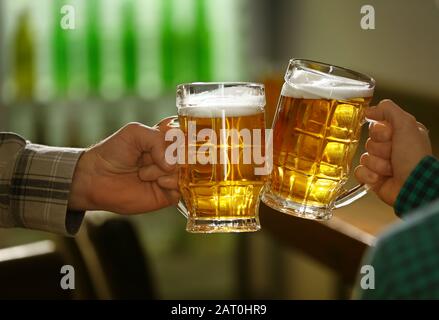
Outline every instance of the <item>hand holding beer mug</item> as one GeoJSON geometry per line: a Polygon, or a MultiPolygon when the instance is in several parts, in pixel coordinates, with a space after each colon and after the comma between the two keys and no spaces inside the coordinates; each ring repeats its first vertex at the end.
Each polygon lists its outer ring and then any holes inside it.
{"type": "Polygon", "coordinates": [[[310,219],[329,219],[332,215],[332,209],[347,205],[366,194],[368,189],[366,185],[360,185],[348,191],[343,191],[342,187],[347,180],[360,137],[362,124],[365,123],[364,111],[372,99],[375,83],[372,78],[350,70],[313,61],[293,59],[289,64],[273,124],[273,170],[262,196],[262,201],[274,209],[289,214],[310,219]]]}
{"type": "Polygon", "coordinates": [[[174,142],[168,147],[166,158],[173,158],[179,165],[179,187],[183,200],[179,205],[179,210],[188,218],[187,231],[200,233],[223,232],[243,232],[260,230],[258,211],[261,191],[268,175],[265,158],[265,93],[263,85],[250,83],[191,83],[177,86],[178,121],[174,121],[174,127],[179,127],[167,131],[166,140],[174,142]]]}

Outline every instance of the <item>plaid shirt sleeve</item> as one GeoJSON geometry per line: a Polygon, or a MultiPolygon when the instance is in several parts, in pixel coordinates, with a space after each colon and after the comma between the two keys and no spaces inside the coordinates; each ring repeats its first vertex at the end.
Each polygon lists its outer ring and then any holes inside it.
{"type": "Polygon", "coordinates": [[[83,149],[49,147],[30,143],[21,137],[11,133],[0,133],[0,227],[21,227],[46,231],[68,235],[73,235],[78,231],[85,212],[68,211],[67,204],[72,180],[76,164],[82,153],[83,149]]]}
{"type": "Polygon", "coordinates": [[[400,216],[405,216],[405,214],[410,212],[419,207],[439,198],[439,160],[431,156],[423,158],[407,179],[399,194],[395,203],[395,211],[400,216]]]}

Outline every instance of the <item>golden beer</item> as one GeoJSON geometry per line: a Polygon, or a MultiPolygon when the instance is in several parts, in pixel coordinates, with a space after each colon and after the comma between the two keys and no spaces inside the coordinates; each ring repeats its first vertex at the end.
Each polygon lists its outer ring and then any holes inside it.
{"type": "Polygon", "coordinates": [[[342,182],[346,181],[350,171],[350,165],[355,154],[360,136],[362,119],[364,118],[364,108],[370,103],[370,98],[361,98],[346,100],[309,99],[299,99],[281,96],[274,133],[273,168],[270,186],[271,192],[284,198],[302,204],[306,203],[313,206],[324,206],[332,201],[339,191],[342,182]]]}
{"type": "MultiPolygon", "coordinates": [[[[202,218],[211,219],[227,220],[239,218],[254,218],[258,209],[259,195],[265,181],[265,176],[255,175],[253,163],[244,164],[244,152],[251,152],[253,147],[261,148],[264,154],[265,140],[262,136],[262,145],[254,146],[251,141],[245,141],[241,135],[237,144],[233,143],[231,135],[229,135],[226,143],[216,142],[215,164],[202,164],[198,162],[190,165],[188,160],[190,156],[205,156],[205,150],[200,150],[207,141],[197,141],[193,144],[187,143],[185,164],[180,166],[179,181],[179,187],[183,198],[189,211],[194,213],[193,216],[198,219],[202,218]],[[238,163],[232,163],[232,152],[236,152],[238,163]],[[188,154],[192,151],[196,153],[195,155],[188,154]]],[[[196,126],[196,134],[205,129],[211,129],[215,134],[218,140],[224,136],[224,131],[235,129],[238,133],[243,129],[250,130],[259,129],[264,136],[265,121],[264,111],[250,106],[244,113],[253,112],[242,116],[208,117],[198,117],[194,115],[179,115],[179,122],[181,127],[187,138],[188,130],[188,124],[192,121],[196,126]]]]}
{"type": "MultiPolygon", "coordinates": [[[[350,70],[342,69],[340,74],[329,74],[325,72],[334,71],[337,67],[312,62],[292,60],[290,64],[279,101],[273,125],[273,170],[262,198],[266,204],[280,211],[311,219],[328,219],[331,215],[331,211],[338,196],[343,193],[342,188],[349,176],[352,160],[357,149],[361,133],[361,127],[365,120],[364,113],[365,109],[370,103],[373,90],[368,82],[358,78],[359,74],[352,72],[354,79],[348,78],[350,70]]],[[[354,200],[348,199],[348,204],[364,194],[360,194],[354,200]]],[[[364,192],[363,188],[359,188],[358,192],[364,192]]]]}
{"type": "Polygon", "coordinates": [[[196,83],[177,86],[177,102],[179,126],[184,135],[184,143],[181,143],[183,150],[180,154],[184,154],[183,161],[179,161],[179,187],[183,201],[179,206],[180,211],[188,217],[187,230],[191,232],[234,232],[255,231],[260,229],[258,214],[260,195],[268,173],[264,175],[259,174],[255,167],[265,167],[259,161],[258,155],[265,156],[265,93],[263,85],[248,83],[196,83]]]}

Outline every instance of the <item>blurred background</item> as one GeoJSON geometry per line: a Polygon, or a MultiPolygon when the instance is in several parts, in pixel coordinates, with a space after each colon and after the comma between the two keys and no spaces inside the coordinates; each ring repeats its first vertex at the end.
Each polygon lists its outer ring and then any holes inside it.
{"type": "MultiPolygon", "coordinates": [[[[397,102],[429,128],[436,156],[438,151],[439,121],[439,1],[370,0],[366,3],[375,7],[376,30],[362,30],[360,25],[362,1],[274,0],[0,0],[0,131],[13,131],[36,143],[59,146],[86,147],[109,135],[129,121],[137,121],[151,126],[164,117],[175,114],[175,86],[183,82],[206,81],[255,81],[265,83],[267,91],[267,116],[272,118],[285,71],[289,58],[305,58],[347,67],[373,76],[378,83],[374,101],[387,97],[397,102]],[[75,29],[61,29],[62,8],[70,4],[75,10],[75,29]]],[[[116,218],[110,213],[90,213],[77,239],[68,239],[41,232],[0,229],[0,297],[109,298],[219,299],[236,298],[327,299],[349,298],[360,257],[376,235],[397,220],[391,208],[382,204],[371,194],[360,201],[335,213],[339,224],[307,224],[304,238],[294,224],[281,235],[267,208],[262,205],[263,230],[255,234],[195,235],[185,233],[185,219],[173,208],[130,218],[116,218]],[[78,289],[73,292],[59,291],[59,266],[68,263],[76,266],[78,289]],[[325,230],[349,235],[344,250],[320,234],[325,230]],[[349,260],[349,270],[335,262],[349,260]],[[39,270],[42,276],[26,278],[22,274],[35,274],[39,270]]]]}

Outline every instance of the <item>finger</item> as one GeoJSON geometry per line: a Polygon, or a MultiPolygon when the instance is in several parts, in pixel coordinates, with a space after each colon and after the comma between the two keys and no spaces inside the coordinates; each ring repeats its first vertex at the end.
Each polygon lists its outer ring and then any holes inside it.
{"type": "Polygon", "coordinates": [[[158,178],[157,182],[160,187],[167,189],[173,189],[178,190],[178,174],[176,174],[172,175],[162,176],[158,178]]]}
{"type": "Polygon", "coordinates": [[[165,132],[170,129],[173,128],[172,124],[175,120],[176,121],[177,116],[172,116],[163,119],[155,125],[153,127],[163,132],[165,132]]]}
{"type": "Polygon", "coordinates": [[[174,190],[165,190],[164,192],[166,197],[168,200],[170,205],[176,205],[179,201],[181,197],[181,195],[178,191],[174,190]]]}
{"type": "Polygon", "coordinates": [[[391,123],[394,119],[395,115],[401,115],[404,111],[390,99],[386,99],[381,101],[375,106],[370,107],[365,109],[365,114],[366,118],[373,120],[380,121],[387,121],[391,123]]]}
{"type": "Polygon", "coordinates": [[[388,99],[380,101],[377,106],[366,108],[365,113],[366,118],[377,121],[386,121],[391,124],[391,127],[398,128],[404,125],[405,120],[414,118],[409,114],[407,113],[396,104],[392,101],[388,99]]]}
{"type": "Polygon", "coordinates": [[[427,132],[429,131],[425,125],[420,122],[417,122],[418,128],[420,128],[420,129],[425,131],[427,132]]]}
{"type": "Polygon", "coordinates": [[[360,165],[355,169],[354,173],[357,180],[361,183],[363,183],[369,185],[373,185],[377,183],[378,183],[380,178],[378,174],[372,171],[365,166],[364,165],[360,165]]]}
{"type": "Polygon", "coordinates": [[[367,152],[371,155],[373,155],[386,160],[389,160],[391,156],[392,147],[392,143],[390,142],[378,142],[374,141],[370,138],[367,139],[365,147],[367,152]]]}
{"type": "Polygon", "coordinates": [[[142,167],[147,166],[153,164],[153,160],[150,153],[148,152],[144,152],[142,155],[140,163],[141,168],[142,167]]]}
{"type": "MultiPolygon", "coordinates": [[[[152,165],[153,163],[152,157],[150,153],[144,153],[141,158],[139,164],[139,168],[147,167],[152,165]]],[[[172,170],[168,171],[163,171],[163,175],[169,175],[169,174],[178,172],[178,168],[179,167],[175,166],[174,167],[172,170]]]]}
{"type": "Polygon", "coordinates": [[[175,165],[170,164],[166,161],[165,157],[165,153],[167,145],[165,139],[164,133],[157,129],[148,127],[142,124],[138,123],[130,123],[125,127],[129,134],[133,137],[135,142],[139,148],[141,152],[149,152],[154,163],[158,165],[162,169],[168,172],[174,170],[175,165]]]}
{"type": "Polygon", "coordinates": [[[391,141],[392,137],[392,130],[390,125],[386,123],[382,122],[375,122],[370,124],[369,129],[369,134],[371,139],[377,142],[386,142],[391,141]]]}
{"type": "Polygon", "coordinates": [[[360,160],[360,164],[366,166],[367,168],[381,176],[391,176],[392,174],[392,167],[390,161],[389,161],[366,153],[361,156],[360,160]]]}
{"type": "Polygon", "coordinates": [[[417,122],[418,130],[425,136],[429,139],[429,131],[427,127],[423,124],[421,122],[417,122]]]}
{"type": "Polygon", "coordinates": [[[141,181],[155,181],[159,179],[159,177],[163,176],[168,175],[168,172],[163,170],[158,166],[154,164],[151,165],[139,168],[138,175],[141,181]]]}
{"type": "Polygon", "coordinates": [[[368,185],[372,191],[378,192],[381,188],[383,184],[385,181],[386,180],[382,177],[379,177],[379,178],[377,182],[372,184],[368,184],[368,185]]]}

